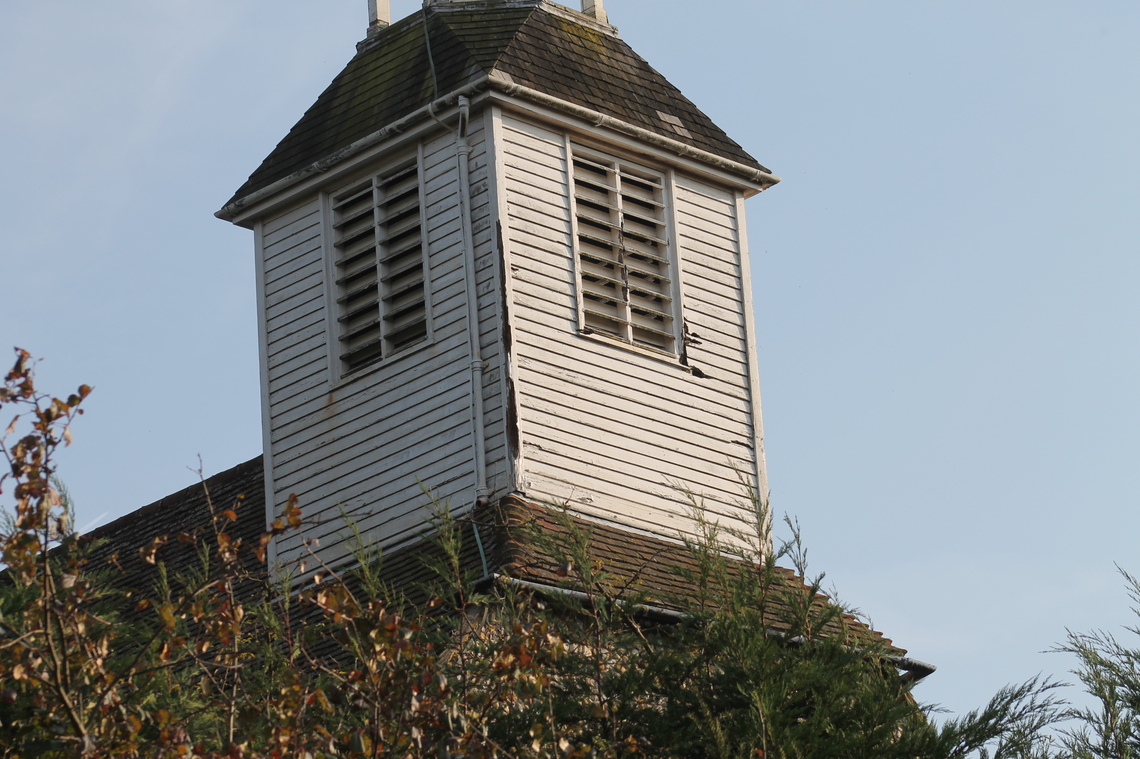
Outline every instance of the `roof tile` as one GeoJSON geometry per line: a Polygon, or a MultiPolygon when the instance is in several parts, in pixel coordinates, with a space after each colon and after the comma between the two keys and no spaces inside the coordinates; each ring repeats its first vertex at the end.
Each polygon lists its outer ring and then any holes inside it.
{"type": "MultiPolygon", "coordinates": [[[[161,536],[169,536],[170,540],[157,551],[156,559],[164,564],[170,579],[184,576],[200,568],[201,558],[195,544],[177,540],[178,534],[200,535],[209,540],[213,535],[211,504],[216,514],[231,508],[237,516],[237,522],[224,523],[225,532],[235,541],[240,539],[245,546],[257,546],[266,525],[264,474],[262,456],[253,459],[168,496],[83,535],[81,541],[90,547],[88,555],[89,566],[96,567],[112,564],[122,570],[112,575],[115,587],[125,592],[151,594],[160,578],[156,567],[143,561],[139,551],[161,536]]],[[[238,590],[242,596],[260,592],[267,568],[249,552],[245,560],[246,580],[238,590]]],[[[124,609],[124,614],[142,613],[124,609]]]]}
{"type": "MultiPolygon", "coordinates": [[[[89,558],[93,567],[112,562],[122,570],[113,581],[120,590],[151,594],[159,577],[155,567],[142,561],[139,551],[161,535],[176,536],[180,532],[210,535],[212,503],[216,512],[233,507],[239,519],[227,528],[231,537],[255,546],[265,526],[264,473],[261,456],[158,501],[85,535],[83,540],[91,546],[89,558]]],[[[557,573],[561,558],[552,554],[551,546],[570,540],[567,523],[545,507],[509,495],[491,507],[483,508],[474,519],[456,523],[461,535],[459,563],[461,571],[474,578],[489,572],[500,572],[515,578],[559,588],[566,581],[557,573]],[[473,534],[478,527],[484,549],[480,551],[473,534]],[[535,530],[550,539],[537,540],[535,530]]],[[[572,518],[573,527],[589,534],[588,551],[626,591],[668,608],[683,609],[695,602],[693,588],[685,573],[697,571],[697,557],[685,546],[611,526],[572,518]]],[[[384,554],[381,577],[390,587],[416,601],[427,600],[423,593],[433,576],[425,563],[444,559],[437,542],[428,538],[384,554]]],[[[157,556],[172,578],[193,570],[201,560],[193,544],[172,540],[159,550],[157,556]]],[[[238,591],[246,599],[265,592],[267,566],[250,555],[246,558],[248,574],[238,591]]],[[[847,614],[843,634],[879,640],[894,654],[906,654],[888,639],[847,614]]],[[[777,569],[783,592],[809,592],[802,579],[788,569],[777,569]]],[[[733,562],[729,571],[742,572],[754,569],[752,564],[733,562]]],[[[782,630],[779,618],[773,618],[771,629],[782,630]]],[[[126,615],[151,613],[123,609],[126,615]]],[[[827,603],[826,597],[817,596],[818,603],[827,603]]]]}
{"type": "Polygon", "coordinates": [[[404,19],[361,44],[357,54],[236,193],[231,202],[252,194],[317,162],[421,108],[437,96],[456,90],[483,74],[506,73],[519,84],[750,167],[766,170],[618,37],[572,19],[571,14],[553,12],[540,0],[520,7],[516,0],[507,6],[490,3],[477,8],[435,6],[404,19]],[[690,135],[681,134],[660,119],[659,110],[680,119],[690,135]],[[425,12],[431,41],[430,58],[423,27],[425,12]]]}

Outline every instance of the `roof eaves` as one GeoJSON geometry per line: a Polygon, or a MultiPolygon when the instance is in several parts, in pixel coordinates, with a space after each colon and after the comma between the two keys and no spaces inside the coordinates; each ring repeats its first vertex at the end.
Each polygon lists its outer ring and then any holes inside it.
{"type": "Polygon", "coordinates": [[[470,96],[486,90],[489,85],[489,77],[482,76],[416,110],[404,117],[309,165],[247,195],[236,197],[215,213],[215,217],[236,223],[244,212],[261,202],[309,178],[325,173],[339,164],[429,118],[443,109],[455,105],[460,96],[470,96]]]}
{"type": "MultiPolygon", "coordinates": [[[[597,598],[597,594],[555,584],[535,582],[496,573],[490,576],[495,582],[522,588],[550,596],[565,596],[584,601],[588,601],[597,598]]],[[[679,622],[692,617],[690,613],[669,607],[642,603],[635,601],[629,603],[618,597],[617,603],[635,614],[664,620],[670,622],[679,622]]],[[[938,670],[936,666],[904,655],[887,654],[884,659],[906,673],[902,678],[903,682],[918,682],[938,670]]],[[[805,642],[801,636],[789,637],[786,633],[770,628],[764,631],[767,636],[783,641],[787,645],[799,646],[805,642]]],[[[870,630],[870,634],[876,643],[882,644],[885,639],[878,631],[870,630]]],[[[844,615],[845,622],[849,625],[862,625],[852,615],[844,615]]],[[[890,650],[895,650],[888,641],[885,645],[890,650]]]]}
{"type": "MultiPolygon", "coordinates": [[[[606,566],[617,582],[614,588],[619,597],[633,598],[667,615],[684,614],[694,599],[690,573],[697,571],[699,563],[690,548],[681,543],[668,541],[659,536],[631,533],[628,529],[600,522],[588,522],[577,515],[558,515],[556,511],[516,495],[507,495],[498,502],[496,519],[502,530],[496,541],[499,546],[498,569],[503,577],[556,590],[567,586],[559,567],[563,559],[557,552],[584,537],[590,556],[606,566]]],[[[882,647],[897,665],[919,679],[934,671],[934,667],[906,656],[907,652],[864,621],[849,613],[841,613],[827,628],[859,645],[875,644],[882,647]]],[[[780,595],[811,596],[813,604],[832,605],[832,600],[787,567],[774,567],[774,581],[781,592],[771,599],[774,606],[781,606],[780,595]]],[[[729,558],[729,575],[752,570],[757,566],[746,560],[729,558]]],[[[775,617],[766,622],[774,635],[785,635],[790,627],[775,617]]]]}
{"type": "Polygon", "coordinates": [[[491,3],[481,2],[434,6],[408,17],[359,43],[357,54],[216,216],[239,224],[242,213],[274,191],[280,191],[325,170],[383,138],[422,119],[424,115],[453,103],[457,92],[467,85],[478,85],[537,6],[540,0],[514,0],[491,3]],[[430,33],[430,50],[424,32],[426,19],[430,33]],[[415,70],[406,70],[410,62],[415,70]]]}
{"type": "Polygon", "coordinates": [[[628,122],[516,83],[508,74],[495,70],[488,77],[489,87],[503,94],[563,112],[588,122],[643,141],[677,154],[712,166],[743,178],[758,185],[762,191],[774,185],[782,179],[772,174],[764,167],[756,168],[712,153],[648,130],[628,122]]]}

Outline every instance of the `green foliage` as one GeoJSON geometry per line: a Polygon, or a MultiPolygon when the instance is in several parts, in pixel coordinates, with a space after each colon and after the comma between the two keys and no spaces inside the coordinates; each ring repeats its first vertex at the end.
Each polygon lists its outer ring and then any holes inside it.
{"type": "MultiPolygon", "coordinates": [[[[1110,633],[1098,631],[1090,633],[1069,633],[1067,640],[1057,651],[1074,655],[1078,663],[1073,671],[1091,698],[1092,705],[1072,709],[1067,715],[1073,722],[1059,737],[1065,756],[1075,759],[1133,759],[1140,756],[1140,648],[1126,646],[1110,633]]],[[[1140,580],[1121,569],[1133,605],[1133,612],[1140,616],[1140,580]]],[[[1131,634],[1140,636],[1140,626],[1126,628],[1131,634]]]]}
{"type": "Polygon", "coordinates": [[[26,434],[3,444],[16,508],[1,537],[7,570],[0,592],[0,751],[4,756],[399,757],[558,759],[623,756],[798,759],[1032,756],[1058,707],[1047,682],[1004,689],[983,709],[936,727],[916,702],[887,648],[820,593],[820,579],[803,584],[777,565],[786,562],[806,577],[806,555],[793,524],[791,541],[772,547],[767,513],[758,507],[759,544],[704,523],[704,536],[686,547],[685,598],[645,599],[593,555],[591,533],[566,513],[552,511],[558,531],[530,527],[526,540],[558,569],[559,587],[536,588],[509,578],[468,576],[459,559],[468,530],[438,504],[427,586],[405,595],[383,583],[383,557],[363,544],[351,573],[320,566],[303,583],[263,589],[253,601],[240,590],[252,582],[241,559],[304,522],[294,499],[256,545],[245,545],[228,533],[240,505],[211,504],[211,528],[200,534],[158,538],[141,553],[158,579],[149,596],[127,598],[116,590],[114,568],[93,566],[89,546],[59,523],[67,505],[52,482],[54,451],[63,444],[88,388],[63,401],[36,393],[28,354],[21,352],[0,393],[0,407],[19,412],[8,434],[28,425],[26,434]],[[165,572],[162,547],[173,539],[189,543],[200,558],[194,571],[174,578],[165,572]]]}

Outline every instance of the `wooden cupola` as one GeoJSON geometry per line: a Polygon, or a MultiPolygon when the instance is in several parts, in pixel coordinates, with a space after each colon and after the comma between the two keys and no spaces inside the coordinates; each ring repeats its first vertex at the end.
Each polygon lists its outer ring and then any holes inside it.
{"type": "MultiPolygon", "coordinates": [[[[257,259],[267,511],[272,518],[292,493],[299,497],[324,560],[336,563],[347,555],[345,515],[383,547],[405,545],[423,531],[428,511],[424,486],[458,513],[500,498],[565,505],[581,519],[668,541],[695,531],[688,490],[710,519],[746,531],[755,526],[747,496],[767,493],[743,200],[779,181],[623,42],[598,0],[584,0],[581,11],[543,0],[435,0],[409,17],[391,24],[385,0],[373,0],[368,33],[350,62],[217,215],[254,231],[257,259]]],[[[276,561],[286,565],[305,553],[299,536],[274,545],[276,561]]]]}

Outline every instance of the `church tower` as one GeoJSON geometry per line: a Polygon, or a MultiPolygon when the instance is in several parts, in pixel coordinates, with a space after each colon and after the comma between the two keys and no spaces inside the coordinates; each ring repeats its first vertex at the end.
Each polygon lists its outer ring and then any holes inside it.
{"type": "MultiPolygon", "coordinates": [[[[623,42],[598,0],[583,0],[580,11],[545,0],[431,0],[410,17],[390,24],[387,0],[371,0],[369,30],[351,61],[217,215],[255,232],[267,507],[271,519],[295,493],[325,562],[347,557],[345,515],[380,545],[394,549],[418,537],[429,514],[425,486],[459,513],[505,496],[536,504],[559,503],[585,521],[669,542],[695,530],[686,489],[696,496],[709,519],[746,531],[755,527],[747,495],[767,491],[743,200],[779,181],[623,42]]],[[[273,547],[276,560],[285,565],[303,555],[301,537],[287,537],[273,547]]]]}

